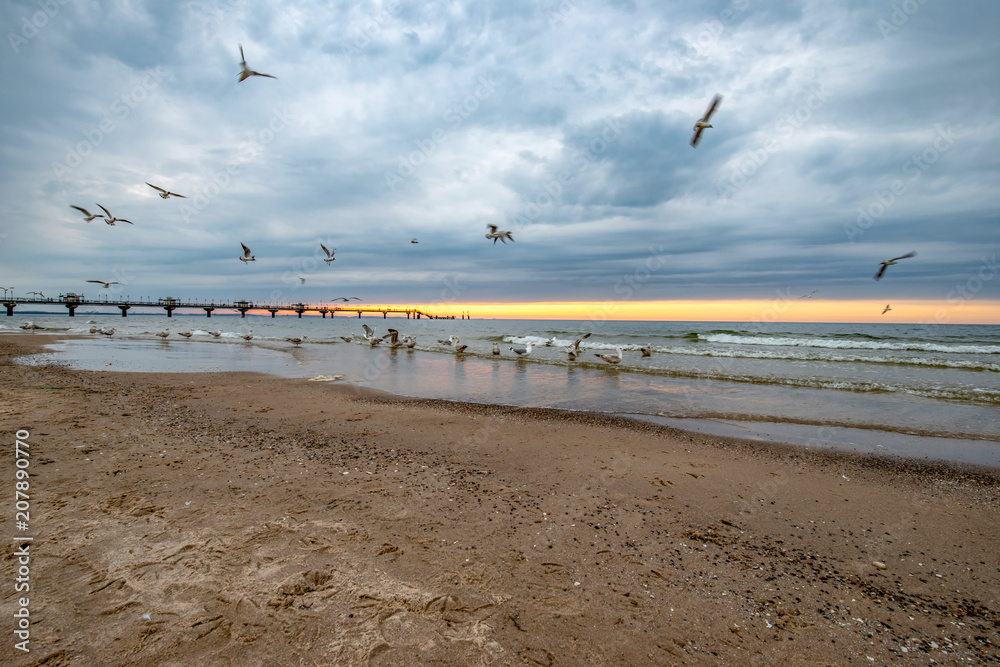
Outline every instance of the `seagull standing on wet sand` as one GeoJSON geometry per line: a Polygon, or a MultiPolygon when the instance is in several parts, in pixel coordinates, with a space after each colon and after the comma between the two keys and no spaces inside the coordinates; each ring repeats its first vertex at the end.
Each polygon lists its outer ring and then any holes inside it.
{"type": "Polygon", "coordinates": [[[238,81],[241,82],[252,76],[258,76],[276,79],[277,77],[268,74],[262,73],[249,69],[246,62],[242,45],[240,43],[239,47],[241,56],[241,71],[238,77],[238,81]]]}
{"type": "Polygon", "coordinates": [[[301,337],[296,337],[286,338],[286,341],[293,343],[293,345],[298,346],[306,339],[306,335],[299,336],[301,337]]]}
{"type": "Polygon", "coordinates": [[[157,191],[158,191],[158,195],[163,199],[167,199],[172,196],[182,198],[186,198],[185,196],[180,194],[165,190],[164,189],[147,182],[145,183],[157,191]]]}
{"type": "Polygon", "coordinates": [[[178,332],[178,335],[188,339],[192,337],[193,333],[193,332],[189,331],[187,332],[178,332]]]}
{"type": "Polygon", "coordinates": [[[594,355],[609,363],[613,364],[617,364],[621,362],[623,358],[623,348],[618,346],[616,354],[596,354],[594,355]]]}
{"type": "Polygon", "coordinates": [[[244,243],[240,242],[244,252],[243,256],[238,259],[244,262],[256,261],[254,255],[253,257],[252,252],[244,243]]]}
{"type": "Polygon", "coordinates": [[[84,208],[77,206],[71,204],[71,207],[83,213],[85,217],[85,221],[89,223],[94,219],[103,218],[104,216],[100,214],[92,214],[84,208]]]}
{"type": "Polygon", "coordinates": [[[221,336],[222,332],[222,330],[218,330],[220,331],[212,332],[208,332],[209,334],[215,338],[217,338],[221,336]]]}
{"type": "Polygon", "coordinates": [[[169,329],[162,332],[156,334],[157,336],[166,339],[169,335],[169,329]]]}
{"type": "Polygon", "coordinates": [[[452,346],[456,353],[460,353],[467,349],[468,345],[460,344],[460,340],[458,336],[451,336],[452,342],[452,346]]]}
{"type": "Polygon", "coordinates": [[[135,224],[130,221],[125,219],[120,219],[113,216],[106,208],[99,204],[97,204],[106,214],[105,218],[105,222],[110,226],[114,226],[116,222],[125,222],[129,224],[135,224]]]}
{"type": "Polygon", "coordinates": [[[889,266],[896,264],[898,260],[899,260],[916,256],[917,253],[914,251],[901,256],[881,262],[880,268],[874,278],[876,280],[880,280],[889,266]]]}
{"type": "Polygon", "coordinates": [[[529,355],[536,344],[532,342],[524,346],[518,346],[516,347],[512,346],[508,348],[515,353],[519,357],[529,355]]]}
{"type": "Polygon", "coordinates": [[[708,121],[717,109],[722,99],[722,95],[716,94],[713,98],[703,117],[696,122],[693,129],[694,133],[691,142],[692,147],[696,147],[700,140],[702,134],[705,129],[714,127],[708,121]]]}
{"type": "Polygon", "coordinates": [[[488,224],[487,226],[490,231],[485,235],[487,239],[493,239],[494,245],[499,240],[506,244],[508,239],[509,241],[514,242],[511,231],[498,230],[498,225],[488,224]]]}

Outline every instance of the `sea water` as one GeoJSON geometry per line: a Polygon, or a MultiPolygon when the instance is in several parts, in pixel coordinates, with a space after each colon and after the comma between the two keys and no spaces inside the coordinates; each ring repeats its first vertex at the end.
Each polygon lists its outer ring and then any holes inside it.
{"type": "Polygon", "coordinates": [[[73,318],[61,315],[25,315],[0,320],[0,331],[15,330],[28,318],[50,333],[88,333],[92,327],[116,328],[115,336],[68,342],[28,362],[59,360],[79,369],[128,371],[247,370],[301,378],[337,374],[346,382],[407,396],[623,414],[683,428],[729,435],[1000,466],[1000,327],[984,325],[730,323],[707,322],[589,322],[518,320],[441,320],[339,316],[335,318],[205,315],[99,315],[79,313],[73,318]],[[389,327],[418,339],[414,350],[372,347],[363,338],[363,323],[382,336],[389,327]],[[570,360],[565,347],[589,331],[576,360],[570,360]],[[456,335],[467,348],[461,355],[437,341],[456,335]],[[624,360],[613,366],[596,355],[613,352],[621,346],[624,360]],[[529,355],[517,356],[510,348],[536,343],[529,355]],[[305,335],[305,343],[296,347],[285,339],[305,335]],[[649,344],[653,355],[643,358],[639,349],[649,344]],[[191,331],[190,340],[176,336],[179,331],[191,331]],[[154,335],[169,327],[166,340],[154,335]],[[495,342],[502,354],[491,354],[495,342]],[[252,341],[241,338],[252,330],[252,341]]]}

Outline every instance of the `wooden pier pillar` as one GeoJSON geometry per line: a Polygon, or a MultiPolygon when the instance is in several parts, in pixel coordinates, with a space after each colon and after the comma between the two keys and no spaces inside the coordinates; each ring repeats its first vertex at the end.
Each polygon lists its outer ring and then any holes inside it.
{"type": "Polygon", "coordinates": [[[77,305],[64,304],[66,305],[66,306],[69,310],[69,316],[74,318],[75,314],[75,310],[77,306],[77,305]]]}
{"type": "Polygon", "coordinates": [[[360,320],[362,315],[361,311],[358,311],[358,317],[360,320]]]}
{"type": "Polygon", "coordinates": [[[250,309],[248,308],[240,308],[238,309],[241,315],[241,318],[245,318],[246,314],[246,312],[250,309]]]}
{"type": "Polygon", "coordinates": [[[173,311],[175,307],[168,306],[164,306],[165,311],[166,310],[168,318],[172,318],[172,311],[173,311]]]}
{"type": "Polygon", "coordinates": [[[203,307],[203,311],[204,309],[208,318],[211,318],[214,307],[203,307]]]}
{"type": "Polygon", "coordinates": [[[320,310],[321,315],[324,320],[326,316],[328,311],[326,310],[320,310]]]}
{"type": "Polygon", "coordinates": [[[16,303],[12,302],[7,302],[3,305],[5,305],[7,313],[7,316],[13,316],[13,312],[16,305],[16,303]]]}
{"type": "Polygon", "coordinates": [[[271,314],[271,318],[275,318],[277,310],[278,309],[268,309],[271,314]]]}
{"type": "Polygon", "coordinates": [[[121,304],[123,305],[118,305],[118,307],[121,311],[121,316],[124,317],[122,318],[127,317],[127,312],[130,308],[131,306],[127,304],[121,304]]]}

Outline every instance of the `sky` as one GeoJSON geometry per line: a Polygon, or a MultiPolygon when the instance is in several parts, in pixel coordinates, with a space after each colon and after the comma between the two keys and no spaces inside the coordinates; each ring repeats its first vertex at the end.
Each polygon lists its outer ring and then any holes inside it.
{"type": "Polygon", "coordinates": [[[275,2],[256,1],[0,0],[0,118],[0,286],[47,294],[320,303],[339,296],[358,296],[366,303],[420,304],[441,313],[571,319],[601,308],[612,319],[755,319],[776,311],[779,320],[1000,322],[1000,4],[989,0],[801,1],[728,0],[694,3],[666,0],[275,2]],[[717,93],[724,97],[697,147],[690,146],[693,126],[717,93]],[[135,225],[85,221],[72,204],[100,214],[99,204],[135,225]],[[241,43],[250,68],[278,78],[251,77],[239,83],[241,43]],[[514,243],[497,243],[484,237],[490,224],[512,232],[514,243]],[[916,251],[874,281],[881,261],[916,251]],[[162,200],[147,182],[187,196],[162,200]],[[251,248],[255,262],[240,262],[242,242],[251,248]],[[120,282],[106,290],[86,280],[120,282]],[[320,243],[336,251],[326,263],[320,243]]]}

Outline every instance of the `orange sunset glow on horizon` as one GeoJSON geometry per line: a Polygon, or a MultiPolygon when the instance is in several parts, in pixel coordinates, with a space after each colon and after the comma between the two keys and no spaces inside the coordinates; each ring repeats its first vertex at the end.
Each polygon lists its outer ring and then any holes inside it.
{"type": "MultiPolygon", "coordinates": [[[[581,302],[480,303],[381,305],[390,308],[412,307],[432,315],[460,318],[464,313],[475,319],[665,321],[774,322],[977,324],[1000,325],[1000,300],[971,300],[959,303],[945,301],[899,300],[888,304],[875,301],[798,299],[784,300],[769,300],[581,302]],[[886,305],[892,309],[882,315],[886,305]]],[[[356,304],[376,311],[380,306],[356,304]]]]}

